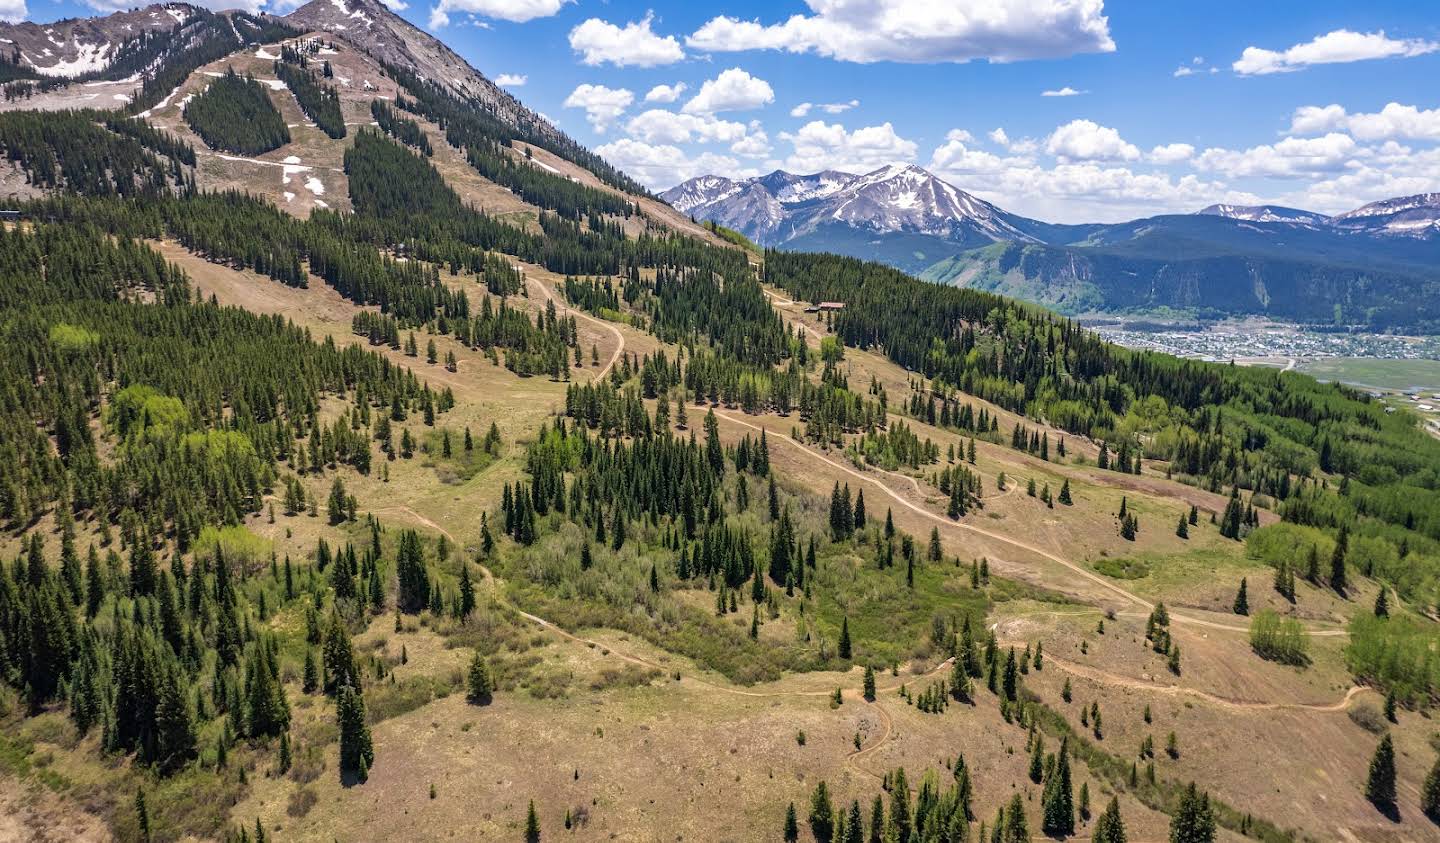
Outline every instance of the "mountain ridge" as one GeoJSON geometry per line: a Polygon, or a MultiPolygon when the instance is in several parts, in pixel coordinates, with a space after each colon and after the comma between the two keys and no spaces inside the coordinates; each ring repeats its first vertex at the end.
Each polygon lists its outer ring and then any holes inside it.
{"type": "Polygon", "coordinates": [[[1433,326],[1440,316],[1423,303],[1411,309],[1404,302],[1440,291],[1440,193],[1391,198],[1334,216],[1272,204],[1251,206],[1214,204],[1189,214],[1165,214],[1110,224],[1053,224],[1016,215],[967,193],[915,165],[890,165],[862,175],[833,172],[799,176],[782,170],[744,180],[702,175],[660,194],[683,212],[736,229],[765,246],[791,251],[820,251],[878,260],[931,281],[982,288],[1045,304],[1067,313],[1181,310],[1203,316],[1268,315],[1297,320],[1380,326],[1433,326]],[[795,185],[817,184],[828,175],[828,189],[816,195],[784,193],[795,185]]]}

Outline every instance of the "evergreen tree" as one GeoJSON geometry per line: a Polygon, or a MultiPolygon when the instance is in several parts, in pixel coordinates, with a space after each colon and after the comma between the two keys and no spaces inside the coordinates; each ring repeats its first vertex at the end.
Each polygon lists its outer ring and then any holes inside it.
{"type": "Polygon", "coordinates": [[[1367,799],[1383,812],[1393,812],[1396,798],[1396,769],[1392,736],[1387,733],[1381,740],[1370,763],[1364,792],[1367,799]]]}
{"type": "Polygon", "coordinates": [[[474,655],[467,676],[467,701],[475,705],[488,705],[492,700],[494,688],[491,673],[487,663],[477,650],[474,655]]]}
{"type": "Polygon", "coordinates": [[[1344,597],[1347,587],[1348,528],[1342,527],[1338,535],[1331,558],[1330,587],[1344,597]]]}
{"type": "Polygon", "coordinates": [[[1112,798],[1107,807],[1097,819],[1092,834],[1092,843],[1127,843],[1127,835],[1121,815],[1117,796],[1112,798]]]}
{"type": "Polygon", "coordinates": [[[794,803],[790,802],[787,808],[783,826],[782,839],[787,843],[797,843],[799,836],[799,831],[797,815],[794,803]]]}
{"type": "Polygon", "coordinates": [[[1198,794],[1195,783],[1191,782],[1182,796],[1179,806],[1173,815],[1170,827],[1170,843],[1213,843],[1216,832],[1216,823],[1209,803],[1208,794],[1198,794]]]}
{"type": "Polygon", "coordinates": [[[849,661],[852,657],[852,646],[848,623],[848,615],[842,619],[842,627],[837,648],[837,654],[840,659],[849,661]]]}
{"type": "Polygon", "coordinates": [[[413,530],[406,529],[400,533],[396,555],[396,573],[399,586],[396,599],[397,607],[400,611],[413,614],[418,613],[430,604],[430,583],[423,557],[423,548],[419,535],[413,530]]]}
{"type": "Polygon", "coordinates": [[[1030,843],[1030,834],[1024,808],[1024,801],[1019,793],[1014,793],[1007,807],[1003,809],[1004,817],[1002,827],[1001,839],[1002,843],[1030,843]]]}
{"type": "Polygon", "coordinates": [[[1246,578],[1242,578],[1232,609],[1235,614],[1244,616],[1249,614],[1246,578]]]}
{"type": "Polygon", "coordinates": [[[340,771],[342,782],[356,781],[362,783],[368,778],[368,771],[373,764],[374,756],[370,731],[365,721],[365,707],[362,694],[347,683],[340,686],[337,694],[336,713],[339,730],[340,754],[340,771]]]}
{"type": "Polygon", "coordinates": [[[528,807],[524,833],[525,843],[540,843],[541,839],[541,829],[537,811],[533,799],[530,799],[528,807]]]}
{"type": "Polygon", "coordinates": [[[832,843],[835,827],[834,809],[826,782],[822,779],[817,785],[812,795],[808,823],[812,833],[818,843],[832,843]]]}
{"type": "Polygon", "coordinates": [[[1074,833],[1074,807],[1070,765],[1068,757],[1068,738],[1064,738],[1057,754],[1053,772],[1046,778],[1042,802],[1042,831],[1051,836],[1064,837],[1074,833]]]}
{"type": "Polygon", "coordinates": [[[1440,758],[1437,758],[1427,775],[1422,786],[1420,801],[1421,809],[1432,822],[1440,823],[1440,758]]]}
{"type": "Polygon", "coordinates": [[[862,692],[864,699],[868,702],[874,702],[876,698],[875,675],[873,667],[867,664],[864,672],[862,692]]]}

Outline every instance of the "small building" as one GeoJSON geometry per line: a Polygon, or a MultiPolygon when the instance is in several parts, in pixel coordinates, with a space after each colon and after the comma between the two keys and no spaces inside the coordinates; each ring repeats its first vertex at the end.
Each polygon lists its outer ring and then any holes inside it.
{"type": "Polygon", "coordinates": [[[828,301],[824,301],[806,308],[805,311],[809,313],[832,312],[837,312],[845,308],[845,302],[828,301]]]}

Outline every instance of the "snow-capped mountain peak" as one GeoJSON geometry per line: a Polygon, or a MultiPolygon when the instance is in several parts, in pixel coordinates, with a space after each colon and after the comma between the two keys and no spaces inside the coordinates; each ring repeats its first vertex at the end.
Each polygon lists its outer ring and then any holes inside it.
{"type": "Polygon", "coordinates": [[[1418,209],[1428,209],[1440,211],[1440,193],[1424,193],[1410,196],[1386,199],[1370,203],[1351,211],[1335,216],[1336,220],[1354,220],[1368,217],[1385,216],[1418,209]]]}
{"type": "Polygon", "coordinates": [[[938,237],[965,243],[1034,239],[1013,225],[1007,213],[949,184],[915,164],[892,164],[858,175],[837,171],[800,175],[779,171],[742,181],[716,176],[700,176],[661,194],[679,210],[733,227],[762,243],[776,244],[833,224],[878,233],[900,232],[938,237]]]}
{"type": "Polygon", "coordinates": [[[1239,221],[1273,223],[1287,223],[1312,226],[1323,225],[1330,219],[1322,214],[1274,205],[1247,206],[1224,204],[1213,204],[1199,211],[1200,215],[1218,216],[1239,221]]]}

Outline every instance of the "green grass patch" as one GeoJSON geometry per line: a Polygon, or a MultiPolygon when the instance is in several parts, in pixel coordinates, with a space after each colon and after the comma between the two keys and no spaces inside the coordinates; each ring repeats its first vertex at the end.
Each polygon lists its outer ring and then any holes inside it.
{"type": "Polygon", "coordinates": [[[1300,363],[1296,369],[1323,381],[1337,381],[1348,384],[1381,389],[1391,389],[1404,391],[1421,390],[1428,392],[1440,392],[1440,361],[1423,359],[1331,358],[1300,363]]]}
{"type": "Polygon", "coordinates": [[[1092,567],[1098,572],[1112,578],[1126,580],[1135,580],[1150,576],[1150,565],[1141,559],[1128,558],[1102,558],[1092,563],[1092,567]]]}

